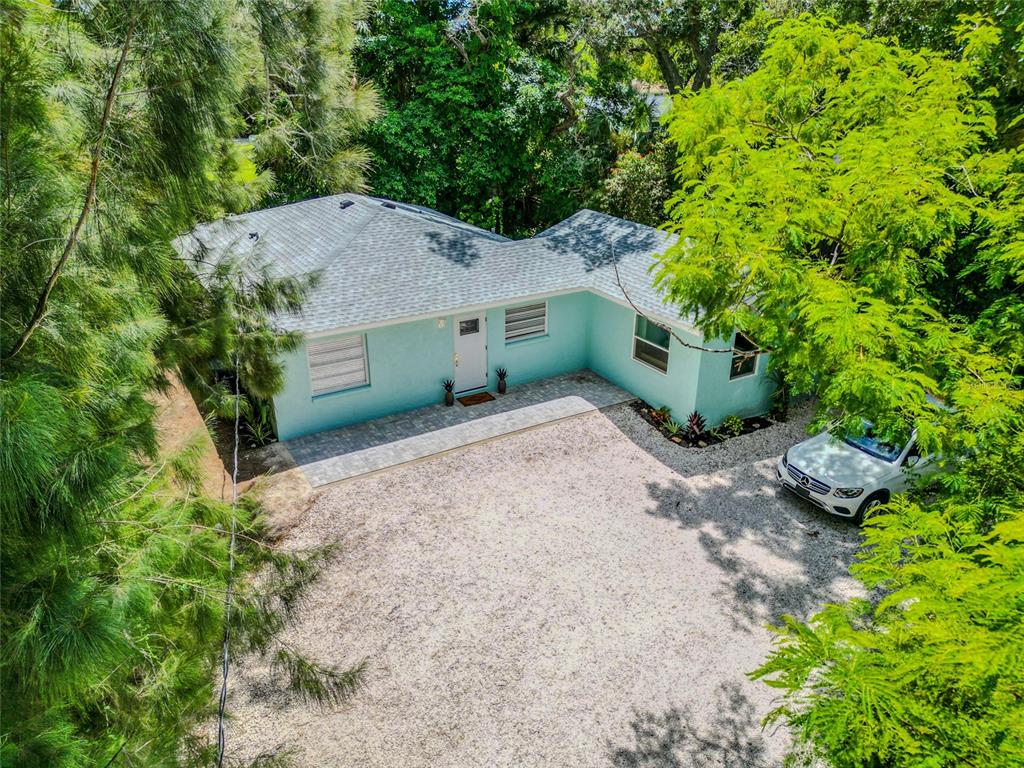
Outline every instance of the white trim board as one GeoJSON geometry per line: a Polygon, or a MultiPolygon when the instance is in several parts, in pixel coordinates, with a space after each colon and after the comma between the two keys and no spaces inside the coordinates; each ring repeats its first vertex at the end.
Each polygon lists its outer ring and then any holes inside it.
{"type": "MultiPolygon", "coordinates": [[[[303,334],[304,339],[315,340],[337,335],[352,334],[378,328],[432,319],[449,318],[455,315],[462,315],[480,311],[540,301],[555,297],[579,293],[588,293],[611,301],[629,309],[635,314],[636,310],[624,297],[620,298],[594,288],[572,288],[516,297],[498,301],[455,307],[434,312],[417,314],[363,324],[344,326],[333,329],[303,334]]],[[[663,313],[644,311],[653,318],[694,337],[696,344],[704,344],[705,340],[693,326],[678,317],[672,318],[663,313]]]]}

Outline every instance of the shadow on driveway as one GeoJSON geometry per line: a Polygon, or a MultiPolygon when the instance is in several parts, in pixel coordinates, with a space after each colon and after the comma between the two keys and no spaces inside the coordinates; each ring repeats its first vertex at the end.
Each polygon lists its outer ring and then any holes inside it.
{"type": "Polygon", "coordinates": [[[688,708],[673,707],[662,713],[637,712],[630,724],[634,742],[628,746],[609,745],[609,763],[616,768],[767,768],[766,749],[754,707],[736,683],[727,683],[719,688],[714,699],[715,716],[703,725],[694,725],[702,719],[694,717],[688,708]]]}
{"type": "Polygon", "coordinates": [[[841,581],[852,586],[849,570],[861,539],[859,528],[847,520],[833,517],[784,491],[777,483],[774,466],[785,449],[804,438],[809,412],[800,413],[788,422],[702,450],[680,447],[663,438],[627,408],[617,408],[605,413],[624,435],[675,473],[673,480],[647,482],[648,514],[674,522],[682,529],[693,531],[709,560],[721,570],[717,588],[718,610],[729,616],[734,628],[747,632],[778,622],[783,613],[806,619],[833,598],[841,581]]]}

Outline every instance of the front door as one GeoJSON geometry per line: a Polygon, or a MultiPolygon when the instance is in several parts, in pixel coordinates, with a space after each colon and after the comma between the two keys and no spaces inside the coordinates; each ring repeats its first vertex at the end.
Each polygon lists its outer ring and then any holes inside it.
{"type": "Polygon", "coordinates": [[[454,325],[455,339],[454,345],[455,391],[461,392],[486,386],[488,377],[486,337],[486,318],[484,313],[456,317],[454,325]]]}

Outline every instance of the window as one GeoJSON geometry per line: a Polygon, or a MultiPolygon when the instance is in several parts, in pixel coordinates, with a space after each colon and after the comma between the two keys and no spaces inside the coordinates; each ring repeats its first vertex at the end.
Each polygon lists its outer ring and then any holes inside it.
{"type": "Polygon", "coordinates": [[[505,341],[510,342],[545,335],[547,331],[547,302],[533,304],[505,309],[505,341]]]}
{"type": "Polygon", "coordinates": [[[479,318],[474,318],[472,319],[459,321],[459,336],[475,334],[479,332],[479,318]]]}
{"type": "Polygon", "coordinates": [[[743,334],[738,332],[735,338],[730,370],[730,379],[738,378],[752,374],[756,371],[759,347],[743,334]]]}
{"type": "Polygon", "coordinates": [[[670,336],[669,331],[640,315],[636,315],[633,351],[633,358],[664,373],[666,373],[668,364],[670,336]]]}
{"type": "Polygon", "coordinates": [[[312,393],[314,397],[366,385],[368,384],[368,371],[366,351],[365,335],[359,334],[323,342],[312,342],[307,345],[312,393]]]}

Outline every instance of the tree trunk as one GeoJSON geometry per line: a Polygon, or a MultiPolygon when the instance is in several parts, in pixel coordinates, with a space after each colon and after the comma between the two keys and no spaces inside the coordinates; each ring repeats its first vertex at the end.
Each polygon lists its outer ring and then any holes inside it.
{"type": "Polygon", "coordinates": [[[66,241],[60,257],[52,271],[38,299],[31,319],[7,356],[8,359],[19,353],[43,319],[49,297],[63,270],[78,242],[81,231],[92,210],[95,202],[98,174],[104,143],[119,85],[136,26],[136,18],[134,14],[130,17],[121,51],[105,98],[104,107],[98,129],[98,134],[91,153],[92,157],[89,179],[81,211],[66,241]]]}
{"type": "Polygon", "coordinates": [[[658,65],[670,93],[674,95],[681,94],[685,87],[685,83],[680,75],[676,64],[667,46],[657,41],[649,41],[648,45],[658,65]]]}
{"type": "Polygon", "coordinates": [[[711,35],[706,47],[701,47],[698,38],[695,33],[688,41],[690,49],[695,61],[695,68],[690,81],[690,88],[696,92],[710,85],[714,56],[718,50],[718,30],[716,29],[711,35]]]}

